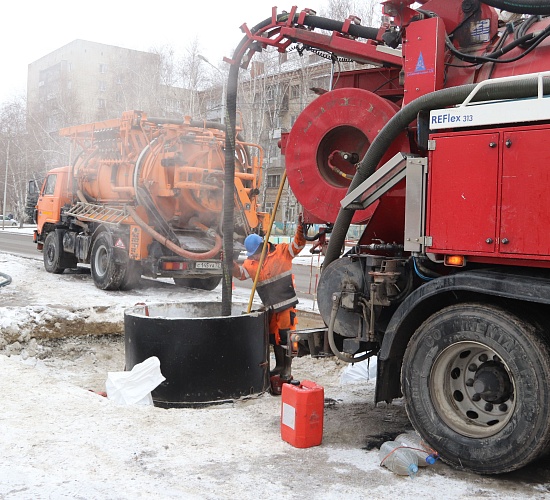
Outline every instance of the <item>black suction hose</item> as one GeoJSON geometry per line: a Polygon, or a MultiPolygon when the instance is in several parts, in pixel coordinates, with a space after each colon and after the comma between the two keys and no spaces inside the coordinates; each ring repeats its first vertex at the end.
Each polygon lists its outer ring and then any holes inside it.
{"type": "MultiPolygon", "coordinates": [[[[239,57],[230,67],[228,79],[226,101],[226,136],[224,184],[223,217],[222,221],[223,239],[223,252],[222,267],[223,271],[222,288],[222,316],[230,316],[232,301],[232,275],[234,247],[233,243],[234,221],[234,189],[236,110],[239,66],[247,44],[252,42],[245,36],[233,53],[239,57]]],[[[272,19],[268,18],[250,30],[253,34],[272,23],[272,19]]]]}
{"type": "MultiPolygon", "coordinates": [[[[306,26],[330,31],[343,32],[344,23],[339,21],[334,20],[317,16],[309,15],[305,17],[304,24],[306,26]]],[[[355,24],[351,23],[348,28],[347,33],[352,36],[359,38],[376,40],[379,30],[380,29],[355,24]]]]}
{"type": "MultiPolygon", "coordinates": [[[[226,107],[226,146],[225,157],[223,219],[222,224],[224,237],[223,242],[223,254],[222,267],[223,271],[222,290],[222,316],[231,316],[232,290],[233,243],[234,219],[234,188],[236,109],[239,66],[248,46],[254,42],[245,36],[234,52],[234,60],[230,67],[227,86],[226,107]]],[[[303,22],[303,26],[335,31],[342,33],[345,23],[316,16],[306,15],[303,22]]],[[[379,29],[351,24],[346,32],[355,37],[375,40],[379,29]]],[[[249,30],[253,34],[271,25],[273,21],[271,16],[249,30]]],[[[288,14],[284,13],[277,16],[277,21],[285,22],[288,18],[288,14]]],[[[294,23],[298,20],[299,15],[294,15],[294,23]]]]}
{"type": "MultiPolygon", "coordinates": [[[[462,86],[444,89],[422,96],[411,102],[395,114],[382,129],[371,144],[364,157],[358,165],[357,171],[348,189],[349,194],[372,174],[394,140],[404,130],[414,121],[420,111],[428,111],[458,104],[465,100],[469,93],[476,87],[476,83],[462,86]]],[[[538,92],[538,82],[536,78],[526,80],[494,83],[482,88],[473,98],[473,102],[514,98],[524,98],[536,96],[538,92]]],[[[339,257],[348,230],[355,211],[354,209],[345,209],[341,208],[336,219],[323,264],[324,268],[339,257]]],[[[550,91],[550,82],[543,80],[544,92],[550,91]]]]}
{"type": "Polygon", "coordinates": [[[550,15],[550,6],[548,1],[538,0],[481,0],[481,3],[513,13],[539,15],[550,15]]]}

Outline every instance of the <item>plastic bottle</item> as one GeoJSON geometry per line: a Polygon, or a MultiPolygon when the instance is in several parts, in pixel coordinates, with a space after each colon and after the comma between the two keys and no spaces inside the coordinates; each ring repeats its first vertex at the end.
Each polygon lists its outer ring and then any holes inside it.
{"type": "Polygon", "coordinates": [[[417,457],[419,467],[423,467],[434,464],[437,459],[437,455],[426,444],[419,435],[412,431],[403,433],[395,438],[395,442],[399,443],[400,445],[412,448],[411,451],[414,452],[417,457]]]}
{"type": "Polygon", "coordinates": [[[381,463],[391,471],[399,475],[408,475],[413,478],[415,477],[418,470],[418,460],[416,455],[410,450],[394,441],[388,441],[383,443],[380,449],[379,456],[381,463]]]}

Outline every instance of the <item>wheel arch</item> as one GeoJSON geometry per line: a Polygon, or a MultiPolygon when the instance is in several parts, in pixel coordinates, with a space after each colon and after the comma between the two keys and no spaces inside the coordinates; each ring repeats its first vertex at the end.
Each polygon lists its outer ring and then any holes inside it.
{"type": "Polygon", "coordinates": [[[487,269],[478,271],[468,271],[435,279],[419,287],[401,304],[393,315],[386,329],[379,354],[377,379],[375,395],[375,402],[388,401],[402,396],[400,378],[403,357],[408,344],[413,334],[428,317],[447,306],[464,302],[477,302],[502,306],[513,312],[523,310],[528,306],[535,318],[542,320],[542,314],[545,309],[550,310],[550,272],[516,269],[504,273],[501,269],[487,269]]]}
{"type": "Polygon", "coordinates": [[[89,247],[89,253],[88,257],[91,258],[91,252],[95,241],[99,235],[105,234],[109,239],[109,241],[114,251],[114,256],[118,263],[126,263],[128,259],[129,232],[125,226],[113,228],[106,224],[99,224],[93,229],[91,243],[89,247]],[[123,246],[117,246],[116,242],[119,237],[123,241],[123,246]]]}

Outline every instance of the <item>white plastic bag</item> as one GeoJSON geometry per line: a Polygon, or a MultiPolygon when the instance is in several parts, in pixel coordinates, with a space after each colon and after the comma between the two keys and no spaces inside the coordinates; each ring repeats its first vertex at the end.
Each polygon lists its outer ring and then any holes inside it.
{"type": "Polygon", "coordinates": [[[135,365],[131,371],[119,372],[108,372],[106,384],[107,398],[121,404],[153,405],[151,393],[165,379],[160,370],[160,361],[157,357],[153,356],[140,363],[135,365]]]}
{"type": "Polygon", "coordinates": [[[341,372],[340,383],[344,385],[350,383],[355,383],[367,381],[375,381],[377,373],[377,360],[376,355],[370,358],[361,362],[347,365],[341,372]]]}

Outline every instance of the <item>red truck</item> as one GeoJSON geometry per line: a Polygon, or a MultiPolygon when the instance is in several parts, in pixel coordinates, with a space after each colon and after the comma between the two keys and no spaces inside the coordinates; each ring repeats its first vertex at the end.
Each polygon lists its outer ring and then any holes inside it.
{"type": "Polygon", "coordinates": [[[257,48],[271,46],[282,52],[293,46],[360,64],[355,70],[340,73],[301,114],[281,141],[290,186],[303,206],[306,223],[333,223],[318,290],[319,308],[328,329],[328,339],[335,356],[350,363],[377,356],[376,403],[403,397],[411,422],[427,444],[451,465],[484,474],[512,471],[549,452],[550,441],[550,111],[550,7],[546,1],[446,0],[413,1],[389,0],[382,3],[385,16],[380,28],[363,27],[355,16],[342,20],[323,19],[307,8],[273,15],[252,28],[243,25],[245,36],[231,60],[229,91],[234,87],[238,66],[246,66],[257,48]],[[342,255],[344,239],[351,222],[367,225],[356,247],[342,255]]]}

